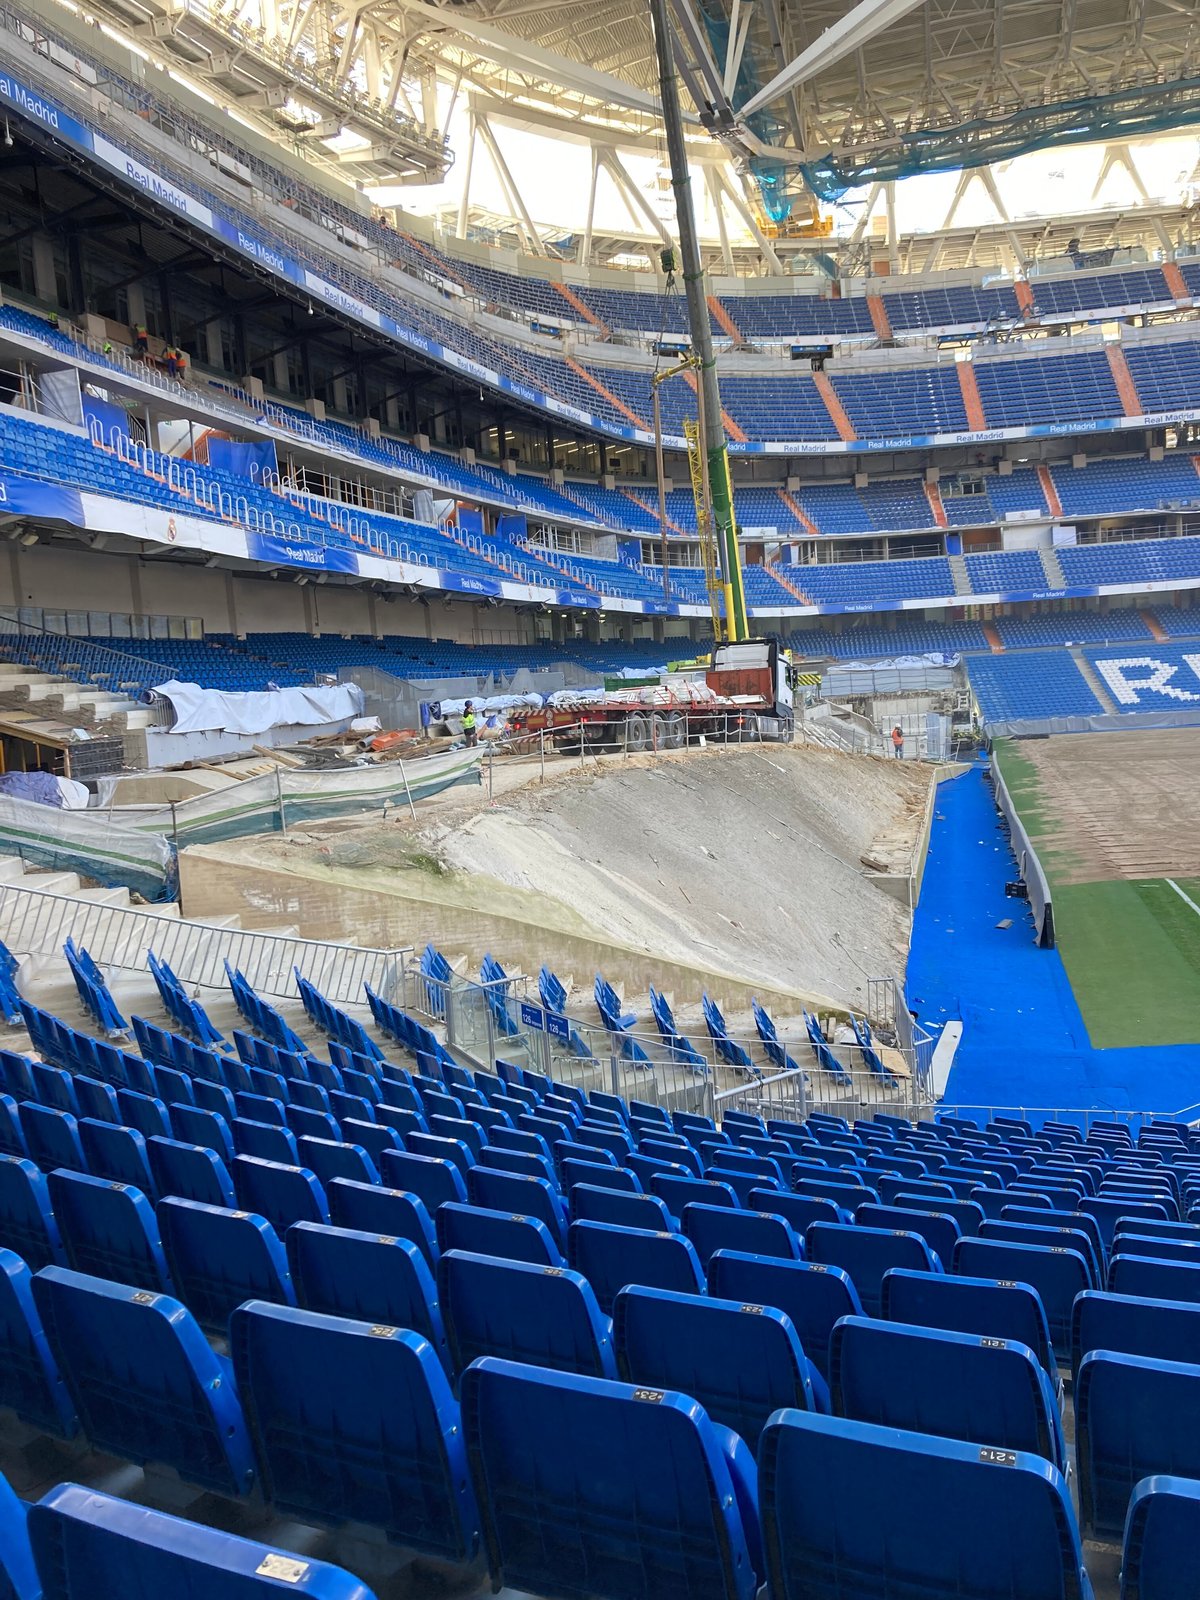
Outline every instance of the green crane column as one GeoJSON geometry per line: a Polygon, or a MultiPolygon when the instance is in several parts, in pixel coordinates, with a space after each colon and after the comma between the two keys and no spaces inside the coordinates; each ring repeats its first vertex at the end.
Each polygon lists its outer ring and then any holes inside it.
{"type": "Polygon", "coordinates": [[[703,385],[705,434],[703,443],[726,596],[726,623],[731,640],[745,640],[749,635],[742,573],[739,555],[730,468],[718,382],[710,318],[704,286],[683,130],[677,77],[675,73],[666,0],[649,0],[654,32],[664,124],[675,200],[692,347],[701,362],[697,380],[703,385]]]}

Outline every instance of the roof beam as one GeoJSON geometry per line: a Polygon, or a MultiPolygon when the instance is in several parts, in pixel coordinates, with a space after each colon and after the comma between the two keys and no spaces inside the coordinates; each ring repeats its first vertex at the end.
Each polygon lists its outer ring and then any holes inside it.
{"type": "Polygon", "coordinates": [[[741,107],[739,114],[742,119],[768,105],[794,87],[807,81],[862,47],[879,33],[914,9],[923,0],[860,0],[844,16],[826,30],[808,47],[741,107]]]}

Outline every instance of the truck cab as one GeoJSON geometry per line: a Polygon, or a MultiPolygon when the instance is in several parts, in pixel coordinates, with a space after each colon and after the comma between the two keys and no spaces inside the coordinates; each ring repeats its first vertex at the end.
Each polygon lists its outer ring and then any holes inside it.
{"type": "Polygon", "coordinates": [[[788,657],[773,640],[751,640],[719,645],[714,649],[711,664],[706,673],[706,682],[717,694],[746,703],[747,707],[778,718],[790,726],[794,719],[794,704],[788,657]]]}

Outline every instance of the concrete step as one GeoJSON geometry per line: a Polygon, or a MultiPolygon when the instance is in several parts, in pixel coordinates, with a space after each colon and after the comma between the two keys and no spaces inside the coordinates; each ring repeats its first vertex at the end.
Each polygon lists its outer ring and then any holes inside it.
{"type": "Polygon", "coordinates": [[[81,881],[79,875],[73,872],[29,871],[24,874],[24,887],[64,895],[78,895],[81,881]]]}
{"type": "Polygon", "coordinates": [[[19,856],[0,856],[0,883],[10,883],[23,881],[26,876],[24,864],[19,856]]]}

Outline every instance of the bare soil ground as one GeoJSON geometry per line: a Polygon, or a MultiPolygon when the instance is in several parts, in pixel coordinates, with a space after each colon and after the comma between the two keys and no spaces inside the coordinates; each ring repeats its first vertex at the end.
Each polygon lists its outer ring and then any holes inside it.
{"type": "Polygon", "coordinates": [[[1017,800],[1046,867],[1060,883],[1079,883],[1113,879],[1200,878],[1200,728],[1104,733],[1019,741],[1012,751],[1018,762],[1033,767],[1033,784],[1009,783],[1016,801],[1018,787],[1028,787],[1030,805],[1017,800]]]}

